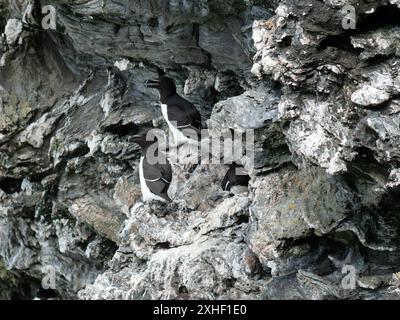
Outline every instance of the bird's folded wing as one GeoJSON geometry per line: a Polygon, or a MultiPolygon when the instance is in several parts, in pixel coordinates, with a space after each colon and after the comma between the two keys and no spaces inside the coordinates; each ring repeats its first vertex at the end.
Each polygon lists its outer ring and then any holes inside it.
{"type": "Polygon", "coordinates": [[[149,188],[154,194],[159,195],[167,192],[169,185],[170,184],[166,182],[162,179],[159,179],[155,181],[150,181],[146,180],[146,183],[149,188]]]}
{"type": "Polygon", "coordinates": [[[180,129],[187,128],[191,128],[197,132],[202,129],[201,118],[200,114],[194,106],[189,104],[185,108],[177,104],[168,104],[168,117],[170,122],[174,124],[180,129]]]}
{"type": "Polygon", "coordinates": [[[160,164],[161,171],[162,175],[162,179],[166,182],[170,183],[172,179],[172,168],[170,164],[170,163],[167,162],[166,164],[160,164]]]}
{"type": "Polygon", "coordinates": [[[145,159],[143,162],[143,173],[144,177],[147,182],[155,182],[159,180],[169,184],[171,182],[172,176],[172,171],[171,166],[168,162],[164,164],[156,163],[158,164],[151,164],[145,159]]]}

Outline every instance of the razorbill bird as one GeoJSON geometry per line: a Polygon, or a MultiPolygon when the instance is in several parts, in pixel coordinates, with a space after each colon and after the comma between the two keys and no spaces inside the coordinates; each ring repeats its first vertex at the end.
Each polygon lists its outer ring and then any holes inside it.
{"type": "Polygon", "coordinates": [[[229,165],[229,168],[221,184],[222,189],[225,191],[230,191],[233,186],[248,186],[248,184],[251,178],[250,177],[247,173],[243,166],[239,165],[234,162],[233,163],[229,165]]]}
{"type": "Polygon", "coordinates": [[[178,146],[184,143],[192,143],[200,141],[202,125],[200,114],[194,105],[179,95],[177,93],[174,81],[170,78],[164,75],[164,73],[159,71],[159,79],[153,80],[148,80],[146,84],[148,88],[154,88],[159,91],[162,113],[174,137],[175,143],[178,146]]]}
{"type": "Polygon", "coordinates": [[[136,135],[132,137],[132,141],[138,144],[141,148],[142,153],[139,166],[139,174],[142,194],[144,202],[154,200],[166,202],[167,201],[171,201],[167,192],[172,179],[172,168],[165,156],[165,163],[157,163],[153,164],[148,161],[147,152],[150,146],[151,146],[155,143],[158,143],[156,137],[153,137],[153,140],[149,141],[146,139],[147,135],[143,134],[141,135],[136,135]]]}

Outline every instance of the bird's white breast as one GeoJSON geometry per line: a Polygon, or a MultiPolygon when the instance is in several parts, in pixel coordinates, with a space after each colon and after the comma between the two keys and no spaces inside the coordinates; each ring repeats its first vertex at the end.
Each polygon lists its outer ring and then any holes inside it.
{"type": "Polygon", "coordinates": [[[148,187],[145,180],[143,170],[143,162],[144,158],[143,155],[140,159],[139,170],[139,175],[141,188],[143,199],[144,202],[152,200],[157,200],[165,202],[166,200],[152,193],[150,189],[148,187]]]}

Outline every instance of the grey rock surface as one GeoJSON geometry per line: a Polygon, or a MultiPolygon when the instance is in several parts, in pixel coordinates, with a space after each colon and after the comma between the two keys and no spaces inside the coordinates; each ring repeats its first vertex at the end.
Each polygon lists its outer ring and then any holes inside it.
{"type": "Polygon", "coordinates": [[[400,167],[399,32],[400,2],[394,0],[342,1],[170,0],[129,1],[125,0],[60,0],[53,3],[56,9],[56,30],[42,30],[40,8],[45,1],[29,0],[7,0],[0,3],[0,299],[35,298],[46,279],[59,299],[399,299],[400,233],[400,167]],[[246,154],[239,159],[251,176],[249,187],[229,193],[222,190],[220,184],[227,169],[224,164],[194,164],[187,161],[193,146],[182,146],[177,154],[169,149],[174,175],[169,192],[173,203],[142,203],[138,174],[140,150],[132,141],[132,136],[154,127],[167,131],[159,106],[157,93],[145,87],[145,81],[155,77],[160,67],[176,81],[178,92],[196,105],[211,134],[251,130],[254,135],[254,164],[246,154]],[[342,29],[343,5],[355,5],[357,29],[342,29]],[[355,270],[354,287],[343,286],[344,272],[349,266],[355,270]]]}

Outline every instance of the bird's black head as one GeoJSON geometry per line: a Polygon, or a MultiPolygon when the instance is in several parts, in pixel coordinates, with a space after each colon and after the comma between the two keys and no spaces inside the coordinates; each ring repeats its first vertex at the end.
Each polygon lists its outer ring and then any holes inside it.
{"type": "Polygon", "coordinates": [[[150,146],[158,141],[157,137],[153,135],[147,135],[147,133],[143,133],[145,134],[140,134],[133,136],[132,135],[131,141],[139,145],[142,149],[143,150],[147,149],[150,146]]]}
{"type": "Polygon", "coordinates": [[[154,80],[148,80],[146,84],[147,88],[154,88],[158,90],[160,94],[160,98],[161,102],[162,102],[169,97],[175,94],[176,94],[176,87],[174,81],[170,78],[166,76],[162,76],[158,79],[154,80]]]}

